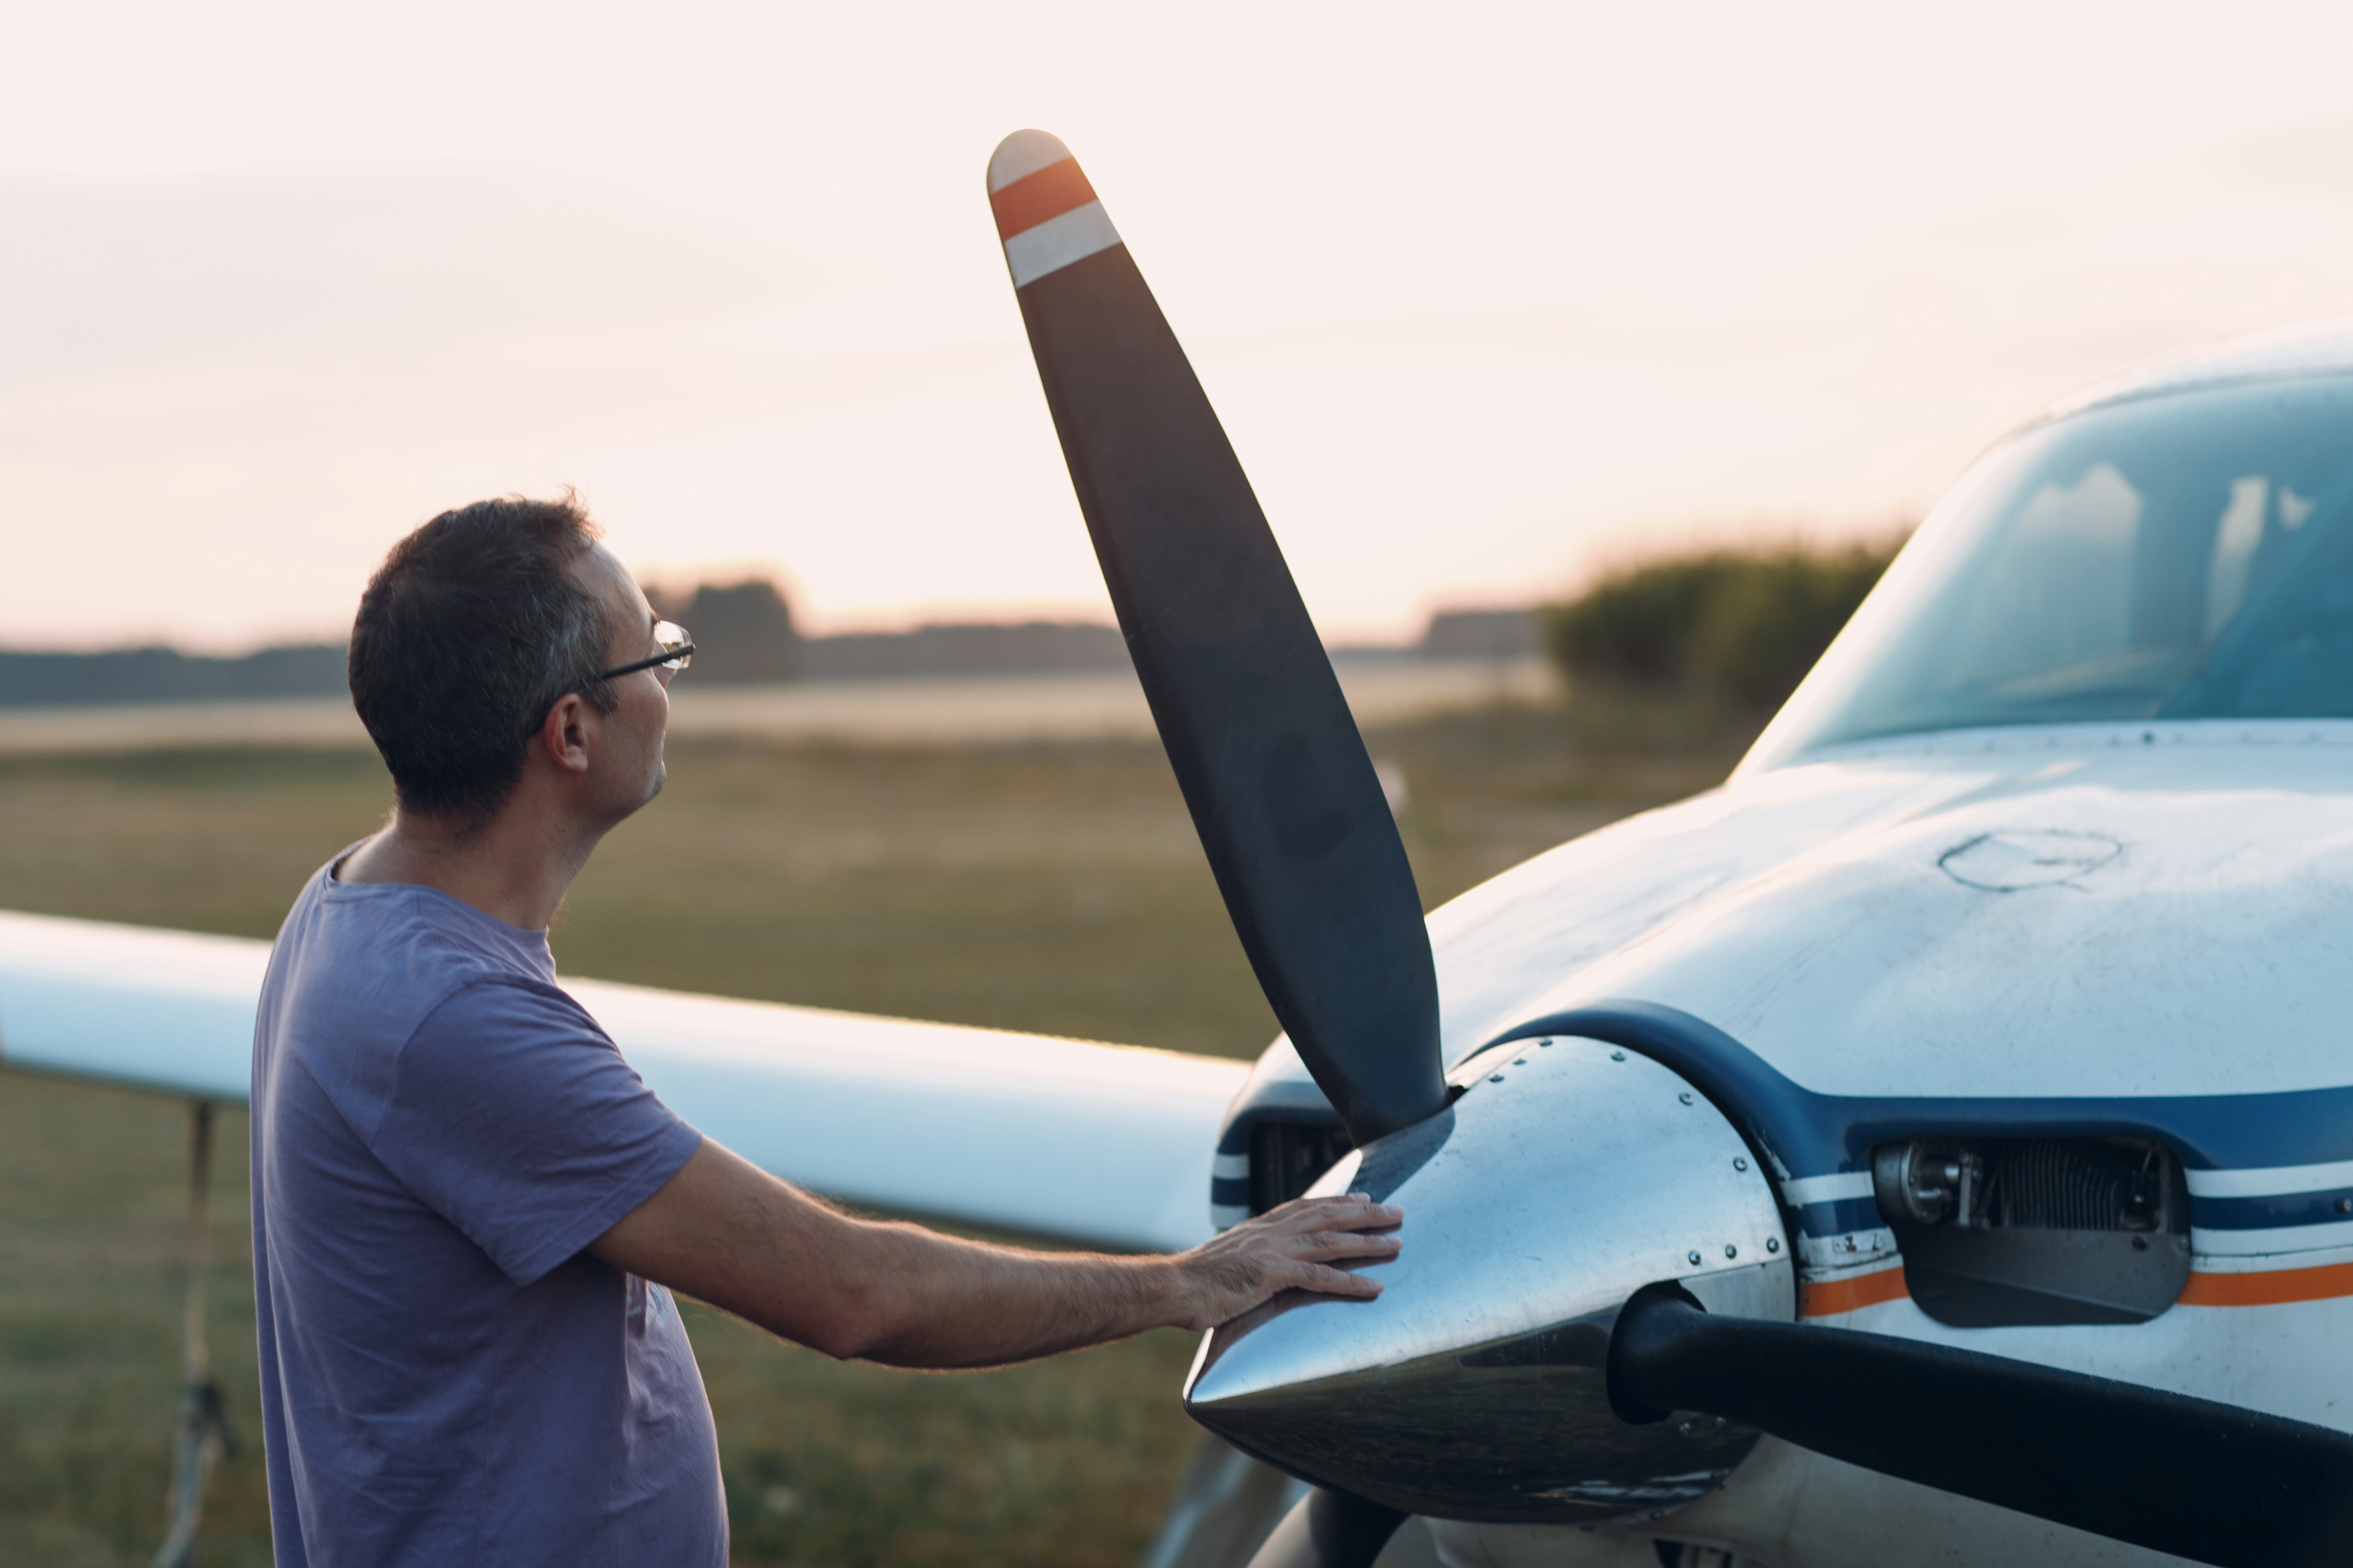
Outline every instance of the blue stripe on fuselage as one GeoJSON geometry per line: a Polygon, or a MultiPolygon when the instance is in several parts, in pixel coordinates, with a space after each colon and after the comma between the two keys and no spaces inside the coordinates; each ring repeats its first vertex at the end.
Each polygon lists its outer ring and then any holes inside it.
{"type": "MultiPolygon", "coordinates": [[[[1537,1019],[1504,1032],[1487,1044],[1547,1036],[1588,1037],[1640,1052],[1665,1065],[1704,1094],[1750,1142],[1768,1170],[1795,1179],[1868,1171],[1873,1147],[1916,1137],[2145,1137],[2163,1142],[2191,1170],[2263,1169],[2353,1161],[2353,1087],[2237,1096],[1949,1099],[1824,1095],[1801,1088],[1721,1029],[1679,1009],[1640,1001],[1611,1000],[1537,1019]]],[[[2193,1198],[2193,1223],[2202,1228],[2263,1228],[2343,1222],[2334,1200],[2353,1195],[2348,1190],[2249,1198],[2193,1198]]],[[[1799,1214],[1805,1235],[1832,1236],[1883,1225],[1875,1203],[1856,1199],[1806,1206],[1799,1214]]]]}
{"type": "Polygon", "coordinates": [[[1869,1197],[1804,1205],[1798,1210],[1802,1233],[1810,1236],[1828,1237],[1879,1228],[1886,1223],[1874,1200],[1869,1197]]]}
{"type": "Polygon", "coordinates": [[[2192,1197],[2192,1224],[2202,1229],[2257,1229],[2341,1223],[2353,1216],[2353,1188],[2240,1198],[2192,1197]]]}

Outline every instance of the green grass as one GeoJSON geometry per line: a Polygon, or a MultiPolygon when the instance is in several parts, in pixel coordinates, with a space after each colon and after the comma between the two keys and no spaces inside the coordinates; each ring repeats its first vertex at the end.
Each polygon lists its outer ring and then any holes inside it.
{"type": "MultiPolygon", "coordinates": [[[[696,990],[1250,1057],[1274,1034],[1156,747],[1108,743],[953,750],[673,745],[666,794],[605,844],[560,917],[554,943],[566,973],[696,990]]],[[[1157,1525],[1194,1437],[1172,1397],[1193,1345],[1169,1332],[1023,1368],[948,1377],[839,1364],[692,1307],[687,1318],[717,1415],[739,1564],[1131,1563],[1157,1525]]],[[[145,1564],[161,1532],[177,1377],[185,1110],[175,1101],[114,1089],[0,1072],[0,1564],[145,1564]]],[[[373,758],[322,752],[0,759],[0,907],[266,937],[308,872],[382,821],[389,789],[373,758]]],[[[1403,825],[1426,901],[1435,903],[1567,837],[1720,778],[1728,754],[1649,764],[1596,756],[1552,713],[1502,710],[1374,736],[1373,750],[1402,765],[1414,794],[1403,825]]],[[[196,1561],[208,1566],[268,1563],[245,1203],[245,1118],[223,1115],[214,1205],[213,1354],[244,1449],[217,1473],[196,1561]]]]}
{"type": "MultiPolygon", "coordinates": [[[[185,1213],[186,1108],[174,1100],[99,1087],[0,1073],[0,1564],[144,1565],[162,1536],[178,1382],[185,1213]]],[[[217,1121],[209,1342],[242,1453],[222,1468],[211,1497],[200,1562],[211,1565],[269,1563],[267,1499],[260,1476],[250,1257],[245,1211],[245,1117],[225,1114],[217,1121]]]]}

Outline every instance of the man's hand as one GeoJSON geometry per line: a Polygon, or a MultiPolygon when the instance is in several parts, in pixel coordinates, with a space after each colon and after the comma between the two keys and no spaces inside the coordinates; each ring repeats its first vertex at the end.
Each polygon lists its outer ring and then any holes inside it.
{"type": "Polygon", "coordinates": [[[1383,1289],[1378,1280],[1333,1266],[1347,1260],[1384,1261],[1397,1255],[1400,1243],[1393,1232],[1402,1220],[1402,1211],[1361,1194],[1295,1200],[1238,1225],[1175,1260],[1185,1281],[1187,1313],[1180,1325],[1194,1330],[1211,1329],[1244,1313],[1285,1289],[1297,1289],[1356,1299],[1371,1299],[1383,1289]]]}

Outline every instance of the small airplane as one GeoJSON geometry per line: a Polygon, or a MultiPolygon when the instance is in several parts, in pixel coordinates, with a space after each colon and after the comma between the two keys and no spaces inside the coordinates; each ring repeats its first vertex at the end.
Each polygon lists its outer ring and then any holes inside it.
{"type": "MultiPolygon", "coordinates": [[[[1407,1209],[1412,1236],[1373,1302],[1290,1297],[1206,1335],[1181,1397],[1212,1435],[1150,1560],[1154,1567],[1359,1568],[1376,1562],[1502,1565],[2310,1564],[2353,1563],[2353,1035],[2341,997],[2353,968],[2353,324],[2256,339],[2109,381],[2029,422],[1970,469],[1724,786],[1544,854],[1425,917],[1377,779],[1278,548],[1203,391],[1093,189],[1060,142],[1019,132],[989,162],[989,197],[1050,408],[1137,670],[1234,923],[1285,1032],[1254,1065],[575,983],[647,1079],[689,1119],[783,1174],[842,1195],[1127,1245],[1180,1246],[1204,1233],[1200,1183],[1220,1224],[1302,1194],[1364,1189],[1407,1209]]],[[[0,915],[0,1049],[13,1064],[140,1083],[205,1100],[241,1099],[263,944],[0,915]]]]}

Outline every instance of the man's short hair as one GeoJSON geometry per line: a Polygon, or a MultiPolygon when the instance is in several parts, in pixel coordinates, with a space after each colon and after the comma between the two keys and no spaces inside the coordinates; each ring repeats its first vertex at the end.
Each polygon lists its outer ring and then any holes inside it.
{"type": "Polygon", "coordinates": [[[599,712],[612,712],[618,700],[603,683],[583,681],[606,665],[616,637],[607,609],[567,572],[602,532],[570,492],[553,502],[508,497],[443,512],[399,541],[366,585],[353,626],[346,672],[354,707],[391,773],[400,808],[478,827],[498,811],[520,778],[529,739],[558,697],[577,689],[599,712]]]}

